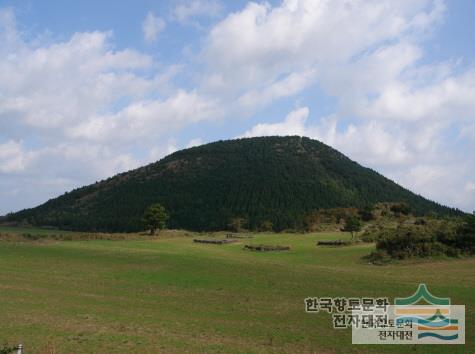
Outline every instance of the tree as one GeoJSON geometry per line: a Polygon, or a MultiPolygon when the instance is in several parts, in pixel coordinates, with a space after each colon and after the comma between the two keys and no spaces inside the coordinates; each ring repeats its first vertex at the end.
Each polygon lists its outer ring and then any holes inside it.
{"type": "Polygon", "coordinates": [[[164,207],[160,203],[156,203],[147,208],[144,214],[143,218],[143,222],[147,229],[150,229],[150,235],[154,235],[157,229],[160,230],[165,228],[166,221],[169,217],[164,207]]]}
{"type": "Polygon", "coordinates": [[[269,232],[273,231],[273,223],[271,221],[267,220],[262,222],[260,227],[259,230],[263,232],[269,232]]]}
{"type": "Polygon", "coordinates": [[[346,218],[344,227],[341,231],[346,231],[351,233],[351,238],[353,241],[354,237],[354,233],[360,231],[362,227],[361,221],[358,217],[354,216],[351,216],[346,218]]]}
{"type": "Polygon", "coordinates": [[[240,233],[239,232],[243,231],[244,227],[244,226],[247,222],[248,221],[244,218],[240,217],[234,217],[236,218],[232,218],[228,226],[229,227],[231,231],[240,233]]]}

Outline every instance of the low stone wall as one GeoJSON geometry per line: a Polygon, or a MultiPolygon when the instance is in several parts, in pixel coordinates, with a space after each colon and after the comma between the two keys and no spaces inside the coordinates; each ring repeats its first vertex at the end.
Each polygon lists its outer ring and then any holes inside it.
{"type": "Polygon", "coordinates": [[[253,236],[252,235],[248,235],[244,234],[245,235],[235,234],[226,234],[226,238],[231,239],[229,238],[233,239],[231,238],[240,239],[249,238],[253,238],[253,236]]]}
{"type": "Polygon", "coordinates": [[[324,241],[318,241],[317,244],[319,246],[347,246],[352,244],[352,241],[340,240],[332,240],[328,241],[322,240],[324,241]]]}
{"type": "Polygon", "coordinates": [[[198,243],[212,244],[216,244],[220,245],[223,244],[227,244],[237,242],[237,240],[225,239],[194,239],[193,242],[198,243]]]}
{"type": "Polygon", "coordinates": [[[245,245],[244,248],[244,250],[256,251],[260,252],[279,251],[289,251],[291,247],[287,246],[283,246],[273,245],[275,246],[269,245],[245,245]]]}

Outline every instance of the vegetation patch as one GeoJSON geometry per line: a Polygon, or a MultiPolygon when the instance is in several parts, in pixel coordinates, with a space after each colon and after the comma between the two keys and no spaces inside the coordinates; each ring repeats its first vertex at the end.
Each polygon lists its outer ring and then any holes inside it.
{"type": "Polygon", "coordinates": [[[261,245],[246,245],[244,246],[244,250],[255,251],[260,252],[279,251],[289,251],[290,247],[289,246],[269,245],[265,245],[259,244],[261,245]]]}
{"type": "Polygon", "coordinates": [[[430,222],[426,221],[422,222],[419,220],[412,224],[403,223],[394,229],[384,229],[374,236],[376,243],[376,250],[366,257],[364,257],[372,263],[377,264],[387,263],[393,260],[399,260],[411,258],[426,258],[436,256],[446,256],[450,257],[471,256],[475,255],[475,216],[467,216],[463,222],[459,222],[434,220],[430,222]]]}
{"type": "Polygon", "coordinates": [[[18,349],[18,347],[14,346],[10,346],[6,344],[2,345],[4,346],[0,346],[0,354],[11,354],[16,353],[16,352],[18,349]]]}

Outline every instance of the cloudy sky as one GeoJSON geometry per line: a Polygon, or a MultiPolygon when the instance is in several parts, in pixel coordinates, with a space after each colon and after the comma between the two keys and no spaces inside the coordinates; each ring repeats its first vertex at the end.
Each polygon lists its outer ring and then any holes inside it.
{"type": "Polygon", "coordinates": [[[116,1],[0,0],[0,214],[37,205],[66,191],[154,161],[178,149],[216,140],[245,136],[278,135],[305,135],[325,142],[362,164],[380,172],[406,187],[433,200],[468,211],[475,209],[475,3],[470,0],[391,0],[359,1],[293,0],[261,2],[206,0],[174,1],[116,1]]]}

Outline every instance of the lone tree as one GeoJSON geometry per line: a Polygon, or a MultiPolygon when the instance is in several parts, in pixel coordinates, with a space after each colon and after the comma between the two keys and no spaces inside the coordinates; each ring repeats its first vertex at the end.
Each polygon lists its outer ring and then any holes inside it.
{"type": "Polygon", "coordinates": [[[354,236],[355,232],[359,232],[361,230],[362,226],[361,221],[358,217],[354,216],[350,216],[345,220],[345,224],[343,229],[341,230],[343,231],[350,232],[351,234],[351,239],[354,240],[354,236]]]}
{"type": "Polygon", "coordinates": [[[247,220],[245,218],[241,217],[234,217],[236,218],[232,218],[228,226],[229,227],[231,231],[236,232],[238,233],[243,231],[244,230],[244,226],[247,222],[247,220]]]}
{"type": "Polygon", "coordinates": [[[164,207],[160,203],[156,203],[147,208],[144,214],[143,218],[143,222],[147,229],[150,229],[150,235],[154,235],[158,229],[159,230],[164,229],[166,221],[169,217],[164,207]]]}

